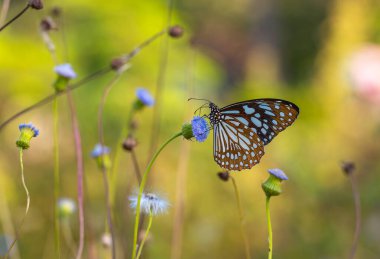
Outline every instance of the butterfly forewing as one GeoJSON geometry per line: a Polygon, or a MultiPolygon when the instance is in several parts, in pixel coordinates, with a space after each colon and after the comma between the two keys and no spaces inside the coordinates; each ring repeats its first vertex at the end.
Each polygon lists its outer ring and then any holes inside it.
{"type": "Polygon", "coordinates": [[[273,99],[256,99],[237,103],[221,108],[220,111],[221,115],[227,115],[235,118],[245,125],[253,129],[264,143],[265,146],[272,141],[275,136],[293,123],[297,117],[300,109],[294,104],[285,100],[273,99]]]}
{"type": "Polygon", "coordinates": [[[230,170],[238,170],[249,169],[259,162],[264,153],[263,143],[257,134],[251,129],[230,116],[225,116],[223,120],[216,124],[214,124],[214,159],[221,167],[230,170]]]}

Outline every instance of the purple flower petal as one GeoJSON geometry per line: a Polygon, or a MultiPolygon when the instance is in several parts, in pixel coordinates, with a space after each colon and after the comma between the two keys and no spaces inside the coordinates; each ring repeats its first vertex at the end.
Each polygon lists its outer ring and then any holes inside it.
{"type": "Polygon", "coordinates": [[[279,179],[284,180],[288,180],[288,177],[286,175],[281,169],[276,168],[274,169],[268,169],[268,172],[272,175],[279,179]]]}

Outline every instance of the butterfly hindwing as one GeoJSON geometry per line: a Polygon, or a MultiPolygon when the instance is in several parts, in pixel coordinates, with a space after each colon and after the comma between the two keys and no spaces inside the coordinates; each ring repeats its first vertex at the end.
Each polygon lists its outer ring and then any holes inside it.
{"type": "Polygon", "coordinates": [[[214,159],[221,167],[230,170],[238,170],[249,169],[259,162],[264,153],[264,144],[256,133],[252,129],[240,122],[234,117],[226,115],[219,123],[214,124],[214,159]]]}

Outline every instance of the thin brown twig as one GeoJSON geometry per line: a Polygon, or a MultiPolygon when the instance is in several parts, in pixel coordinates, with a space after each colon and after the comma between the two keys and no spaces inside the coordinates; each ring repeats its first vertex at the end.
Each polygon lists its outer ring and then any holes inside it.
{"type": "MultiPolygon", "coordinates": [[[[112,258],[114,259],[116,258],[115,235],[112,220],[112,208],[110,198],[109,183],[106,166],[102,165],[102,169],[104,186],[106,203],[107,216],[107,220],[108,226],[111,236],[111,240],[112,258]]],[[[103,124],[104,108],[106,100],[113,86],[118,80],[121,74],[117,73],[108,84],[105,88],[102,95],[101,101],[99,105],[98,116],[98,132],[99,142],[102,147],[104,146],[104,131],[103,124]]]]}
{"type": "Polygon", "coordinates": [[[356,181],[353,173],[349,174],[348,174],[351,184],[355,207],[355,230],[354,237],[351,249],[349,258],[352,259],[355,257],[356,252],[359,240],[359,238],[361,230],[361,210],[360,195],[358,190],[356,181]]]}
{"type": "Polygon", "coordinates": [[[71,92],[68,92],[67,95],[71,114],[73,134],[74,134],[75,147],[77,163],[77,181],[78,197],[79,219],[79,243],[76,258],[77,259],[83,258],[82,257],[84,245],[84,234],[85,236],[84,227],[84,212],[83,181],[84,175],[83,156],[82,151],[81,138],[79,129],[78,120],[76,116],[76,113],[74,101],[72,97],[71,92]]]}
{"type": "Polygon", "coordinates": [[[46,97],[34,104],[26,108],[15,114],[0,124],[0,131],[7,125],[14,120],[20,116],[34,109],[44,105],[52,101],[57,97],[76,89],[88,82],[98,77],[111,71],[111,68],[104,68],[102,69],[97,71],[89,75],[78,82],[74,84],[68,86],[65,90],[57,92],[46,97]]]}
{"type": "Polygon", "coordinates": [[[18,14],[5,24],[4,25],[0,27],[0,33],[3,30],[12,23],[20,17],[29,9],[30,5],[28,3],[18,14]]]}
{"type": "Polygon", "coordinates": [[[136,177],[140,186],[141,183],[141,172],[138,162],[136,154],[133,148],[131,151],[130,151],[133,164],[135,171],[136,177]]]}

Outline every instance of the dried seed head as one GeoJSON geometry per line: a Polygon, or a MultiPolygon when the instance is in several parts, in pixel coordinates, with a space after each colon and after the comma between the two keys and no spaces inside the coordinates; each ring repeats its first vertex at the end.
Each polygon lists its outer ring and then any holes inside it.
{"type": "Polygon", "coordinates": [[[57,28],[57,26],[53,19],[51,17],[47,17],[43,19],[42,20],[40,24],[40,27],[42,31],[47,32],[51,30],[56,30],[57,28]]]}
{"type": "Polygon", "coordinates": [[[137,145],[137,142],[135,138],[131,136],[129,136],[123,143],[122,145],[124,150],[128,151],[132,151],[137,145]]]}
{"type": "Polygon", "coordinates": [[[120,58],[116,58],[111,61],[111,66],[112,70],[119,71],[125,64],[125,63],[124,59],[120,58]]]}
{"type": "Polygon", "coordinates": [[[30,7],[34,9],[39,10],[43,8],[43,4],[41,0],[29,0],[29,3],[28,3],[30,7]]]}
{"type": "Polygon", "coordinates": [[[112,238],[110,234],[108,233],[104,233],[101,238],[101,242],[104,248],[110,248],[112,245],[112,238]]]}
{"type": "Polygon", "coordinates": [[[179,38],[183,35],[184,31],[183,28],[177,25],[175,26],[173,26],[169,28],[168,34],[173,38],[179,38]]]}
{"type": "Polygon", "coordinates": [[[223,181],[227,181],[229,180],[229,176],[230,176],[228,171],[223,171],[225,172],[218,172],[217,174],[219,178],[223,181]]]}
{"type": "Polygon", "coordinates": [[[347,161],[343,161],[341,167],[343,172],[347,175],[351,175],[355,170],[355,164],[353,162],[347,161]]]}
{"type": "Polygon", "coordinates": [[[56,6],[54,7],[50,10],[50,12],[53,17],[57,17],[61,16],[62,12],[62,9],[60,7],[56,6]]]}

